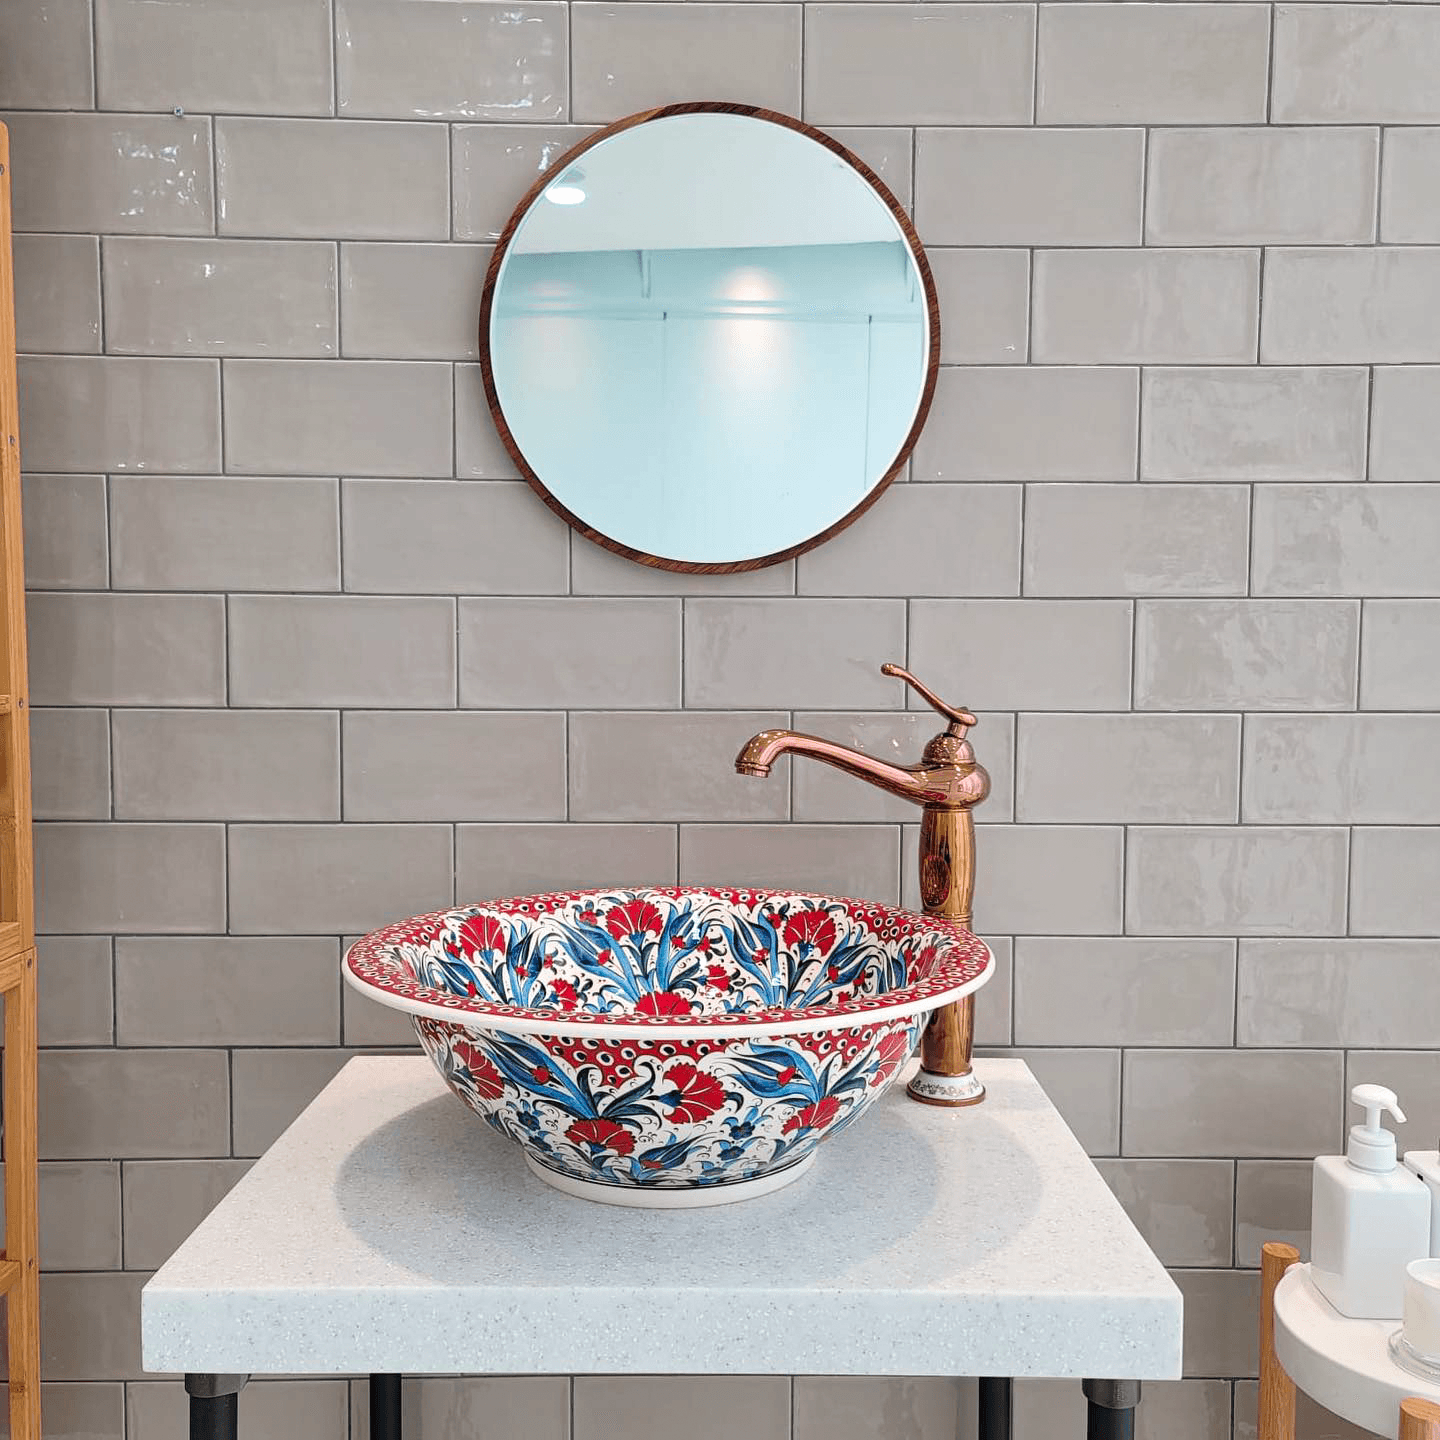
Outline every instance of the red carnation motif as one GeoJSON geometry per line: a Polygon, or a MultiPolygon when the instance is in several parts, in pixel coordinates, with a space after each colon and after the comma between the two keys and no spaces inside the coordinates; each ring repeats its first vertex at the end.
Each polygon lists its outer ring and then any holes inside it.
{"type": "Polygon", "coordinates": [[[542,1064],[533,1068],[531,1073],[534,1080],[540,1084],[548,1084],[553,1077],[551,1071],[548,1066],[542,1064]]]}
{"type": "Polygon", "coordinates": [[[630,938],[641,944],[646,933],[659,934],[663,927],[663,918],[658,908],[647,901],[635,900],[612,908],[606,916],[606,927],[617,940],[630,938]]]}
{"type": "Polygon", "coordinates": [[[577,1008],[578,1004],[578,996],[572,983],[564,980],[557,980],[551,983],[551,994],[554,1004],[559,1008],[570,1010],[577,1008]]]}
{"type": "Polygon", "coordinates": [[[503,1093],[504,1086],[502,1078],[493,1064],[476,1046],[465,1040],[457,1040],[453,1047],[455,1055],[470,1073],[476,1091],[483,1099],[496,1099],[503,1093]]]}
{"type": "Polygon", "coordinates": [[[827,967],[827,976],[832,985],[839,982],[840,976],[840,971],[838,966],[832,964],[827,967]]]}
{"type": "Polygon", "coordinates": [[[788,1084],[795,1076],[798,1072],[796,1066],[788,1066],[777,1073],[776,1079],[779,1084],[784,1085],[788,1084]]]}
{"type": "Polygon", "coordinates": [[[664,1079],[675,1087],[671,1093],[656,1097],[672,1107],[672,1118],[679,1122],[690,1123],[712,1114],[724,1104],[725,1098],[723,1087],[714,1076],[700,1071],[692,1064],[680,1062],[665,1072],[664,1079]]]}
{"type": "Polygon", "coordinates": [[[627,1155],[633,1152],[635,1138],[620,1125],[605,1119],[585,1119],[572,1124],[566,1131],[566,1136],[577,1144],[591,1147],[592,1151],[609,1150],[618,1155],[627,1155]]]}
{"type": "Polygon", "coordinates": [[[840,1109],[839,1101],[833,1097],[827,1096],[814,1105],[804,1107],[786,1121],[782,1133],[788,1133],[799,1128],[823,1129],[834,1120],[840,1109]]]}
{"type": "Polygon", "coordinates": [[[493,916],[481,914],[467,918],[458,927],[460,936],[470,953],[499,951],[503,956],[508,946],[505,932],[498,919],[493,916]]]}
{"type": "Polygon", "coordinates": [[[810,945],[819,956],[827,955],[836,942],[837,934],[834,922],[830,915],[820,910],[805,910],[794,915],[784,924],[783,939],[788,946],[810,945]]]}
{"type": "Polygon", "coordinates": [[[909,1044],[907,1035],[903,1032],[893,1032],[882,1037],[876,1048],[877,1068],[869,1083],[873,1087],[881,1084],[891,1077],[908,1056],[909,1044]]]}
{"type": "Polygon", "coordinates": [[[598,915],[596,911],[593,907],[588,906],[578,912],[578,918],[581,922],[592,926],[598,922],[598,915]]]}
{"type": "Polygon", "coordinates": [[[707,970],[707,978],[706,982],[709,987],[726,992],[730,990],[732,982],[729,972],[723,965],[711,964],[707,970]]]}
{"type": "Polygon", "coordinates": [[[751,957],[752,962],[757,965],[763,965],[767,963],[769,959],[769,954],[768,950],[762,947],[753,951],[751,957]]]}
{"type": "Polygon", "coordinates": [[[636,1010],[639,1014],[657,1016],[690,1014],[692,1007],[691,1002],[683,995],[673,992],[654,992],[643,995],[637,1003],[636,1010]]]}

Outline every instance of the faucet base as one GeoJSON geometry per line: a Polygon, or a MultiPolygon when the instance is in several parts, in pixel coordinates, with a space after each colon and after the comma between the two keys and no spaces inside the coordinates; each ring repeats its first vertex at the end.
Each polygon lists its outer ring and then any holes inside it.
{"type": "Polygon", "coordinates": [[[912,1078],[907,1087],[907,1094],[912,1100],[936,1106],[959,1107],[978,1104],[985,1098],[986,1090],[972,1070],[956,1075],[944,1075],[921,1069],[912,1078]]]}

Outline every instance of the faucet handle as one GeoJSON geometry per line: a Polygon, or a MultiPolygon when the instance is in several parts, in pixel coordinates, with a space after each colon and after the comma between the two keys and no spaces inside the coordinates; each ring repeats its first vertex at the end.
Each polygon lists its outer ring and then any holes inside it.
{"type": "Polygon", "coordinates": [[[950,732],[963,739],[966,730],[978,723],[977,717],[969,711],[951,706],[942,700],[922,682],[900,665],[887,661],[880,668],[882,674],[902,679],[908,684],[935,710],[950,721],[950,732]]]}

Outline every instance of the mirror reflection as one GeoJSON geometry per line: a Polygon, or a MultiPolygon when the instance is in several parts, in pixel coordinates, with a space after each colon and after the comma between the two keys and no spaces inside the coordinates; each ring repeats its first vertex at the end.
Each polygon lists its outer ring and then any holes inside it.
{"type": "Polygon", "coordinates": [[[892,206],[845,157],[803,132],[750,114],[696,113],[664,116],[618,131],[561,163],[521,216],[492,273],[486,378],[517,457],[560,506],[603,540],[661,562],[719,566],[776,559],[839,523],[897,468],[926,392],[932,350],[927,281],[892,206]]]}

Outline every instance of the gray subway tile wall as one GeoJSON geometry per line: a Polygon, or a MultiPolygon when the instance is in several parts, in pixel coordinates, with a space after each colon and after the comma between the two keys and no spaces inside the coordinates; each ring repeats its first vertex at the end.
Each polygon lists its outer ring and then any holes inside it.
{"type": "MultiPolygon", "coordinates": [[[[767,781],[734,776],[730,759],[752,731],[789,724],[898,758],[914,757],[937,722],[875,667],[894,658],[981,714],[974,742],[995,783],[980,823],[977,920],[1000,964],[977,1009],[980,1043],[1028,1060],[1187,1296],[1187,1380],[1147,1391],[1141,1440],[1252,1436],[1254,1268],[1264,1238],[1308,1239],[1309,1155],[1340,1145],[1348,1082],[1396,1084],[1424,1134],[1439,1126],[1440,790],[1432,775],[1440,702],[1440,4],[946,0],[624,0],[31,0],[0,6],[0,111],[12,129],[39,897],[45,1398],[52,1433],[149,1440],[184,1434],[179,1387],[141,1376],[138,1286],[355,1049],[407,1048],[407,1026],[340,988],[340,949],[371,925],[459,900],[555,887],[755,879],[917,901],[915,811],[827,770],[781,762],[767,781]],[[578,138],[630,110],[705,97],[766,104],[826,127],[881,174],[928,242],[944,320],[936,401],[904,482],[825,548],[752,575],[684,576],[638,567],[575,536],[520,482],[490,423],[479,376],[476,310],[491,247],[519,196],[578,138]]],[[[768,1440],[942,1440],[973,1417],[974,1388],[951,1380],[489,1378],[407,1383],[410,1428],[432,1439],[495,1424],[534,1440],[649,1440],[697,1417],[768,1440]]],[[[365,1440],[365,1408],[331,1380],[257,1383],[241,1403],[253,1433],[365,1440]]],[[[1078,1386],[1031,1381],[1016,1396],[1021,1440],[1078,1422],[1078,1386]]]]}

